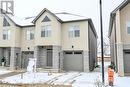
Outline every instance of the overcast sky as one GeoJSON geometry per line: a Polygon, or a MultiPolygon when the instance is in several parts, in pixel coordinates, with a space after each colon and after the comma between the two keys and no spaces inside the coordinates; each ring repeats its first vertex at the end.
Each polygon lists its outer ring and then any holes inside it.
{"type": "MultiPolygon", "coordinates": [[[[100,35],[100,22],[99,18],[100,20],[99,11],[99,0],[14,0],[14,12],[16,16],[21,17],[35,16],[38,15],[38,14],[42,9],[47,8],[51,11],[54,12],[67,12],[76,14],[88,17],[88,18],[92,18],[94,25],[98,34],[99,37],[100,35]]],[[[110,12],[120,4],[123,0],[102,0],[103,2],[102,1],[103,7],[103,22],[104,36],[107,37],[109,24],[109,18],[110,12]]]]}

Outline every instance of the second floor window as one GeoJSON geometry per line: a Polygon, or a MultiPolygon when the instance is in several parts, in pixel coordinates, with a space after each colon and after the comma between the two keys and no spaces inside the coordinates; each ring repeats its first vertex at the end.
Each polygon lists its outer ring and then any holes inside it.
{"type": "Polygon", "coordinates": [[[130,22],[128,22],[127,25],[127,33],[130,34],[130,22]]]}
{"type": "Polygon", "coordinates": [[[27,40],[31,40],[34,39],[34,31],[32,30],[27,30],[27,40]]]}
{"type": "Polygon", "coordinates": [[[3,29],[3,40],[9,40],[10,38],[10,29],[3,29]]]}
{"type": "Polygon", "coordinates": [[[51,37],[51,25],[44,25],[46,26],[42,26],[41,33],[41,37],[51,37]]]}
{"type": "Polygon", "coordinates": [[[76,37],[80,37],[80,30],[79,26],[75,25],[77,26],[71,26],[69,30],[69,37],[71,38],[76,37]]]}
{"type": "Polygon", "coordinates": [[[10,26],[10,25],[6,18],[4,16],[3,21],[3,25],[4,27],[9,26],[10,26]]]}

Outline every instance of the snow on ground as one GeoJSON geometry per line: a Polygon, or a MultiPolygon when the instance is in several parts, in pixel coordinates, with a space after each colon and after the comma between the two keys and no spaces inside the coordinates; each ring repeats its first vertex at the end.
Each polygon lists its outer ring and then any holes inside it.
{"type": "Polygon", "coordinates": [[[94,73],[82,73],[82,75],[74,79],[76,81],[71,85],[74,87],[96,87],[95,84],[96,80],[97,80],[99,74],[101,74],[96,72],[94,73]]]}
{"type": "MultiPolygon", "coordinates": [[[[59,73],[52,73],[52,75],[48,75],[48,73],[34,73],[28,74],[30,73],[25,73],[23,74],[23,78],[21,78],[21,74],[9,77],[6,78],[2,80],[3,82],[14,83],[14,84],[21,83],[31,83],[29,84],[34,83],[32,84],[36,83],[40,83],[55,84],[72,84],[73,87],[96,87],[96,83],[100,81],[101,83],[101,70],[102,69],[98,68],[92,72],[88,73],[79,72],[75,72],[59,73]]],[[[116,75],[115,73],[115,79],[114,84],[115,86],[113,87],[129,87],[128,83],[130,82],[130,77],[118,77],[117,73],[116,75]]],[[[111,63],[106,62],[108,63],[105,63],[105,85],[108,85],[108,79],[107,70],[107,66],[111,63]]]]}
{"type": "Polygon", "coordinates": [[[4,68],[0,68],[0,75],[8,73],[12,72],[11,71],[4,68]]]}
{"type": "Polygon", "coordinates": [[[48,73],[25,73],[23,74],[16,75],[14,76],[8,77],[2,80],[2,82],[7,83],[7,82],[10,83],[17,84],[18,83],[22,83],[26,84],[26,83],[30,84],[35,83],[44,83],[51,79],[56,77],[62,74],[56,74],[48,75],[48,73]],[[23,77],[22,78],[22,76],[23,76],[23,77]]]}
{"type": "Polygon", "coordinates": [[[130,79],[130,77],[120,77],[116,76],[115,81],[115,87],[130,87],[129,85],[130,79]]]}

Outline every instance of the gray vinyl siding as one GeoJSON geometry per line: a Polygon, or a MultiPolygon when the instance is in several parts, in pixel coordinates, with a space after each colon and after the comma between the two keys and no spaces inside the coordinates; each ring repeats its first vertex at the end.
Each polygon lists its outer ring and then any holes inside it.
{"type": "Polygon", "coordinates": [[[92,30],[90,24],[88,30],[89,28],[88,32],[89,30],[89,69],[92,70],[94,69],[95,65],[96,63],[97,65],[97,38],[92,30]]]}

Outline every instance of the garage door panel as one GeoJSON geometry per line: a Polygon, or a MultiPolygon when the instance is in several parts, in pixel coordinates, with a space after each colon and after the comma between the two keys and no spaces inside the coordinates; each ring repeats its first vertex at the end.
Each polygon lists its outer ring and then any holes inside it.
{"type": "Polygon", "coordinates": [[[130,73],[130,52],[124,52],[124,67],[125,73],[130,73]]]}
{"type": "Polygon", "coordinates": [[[64,70],[67,71],[83,71],[83,59],[82,54],[65,54],[64,59],[64,70]]]}

